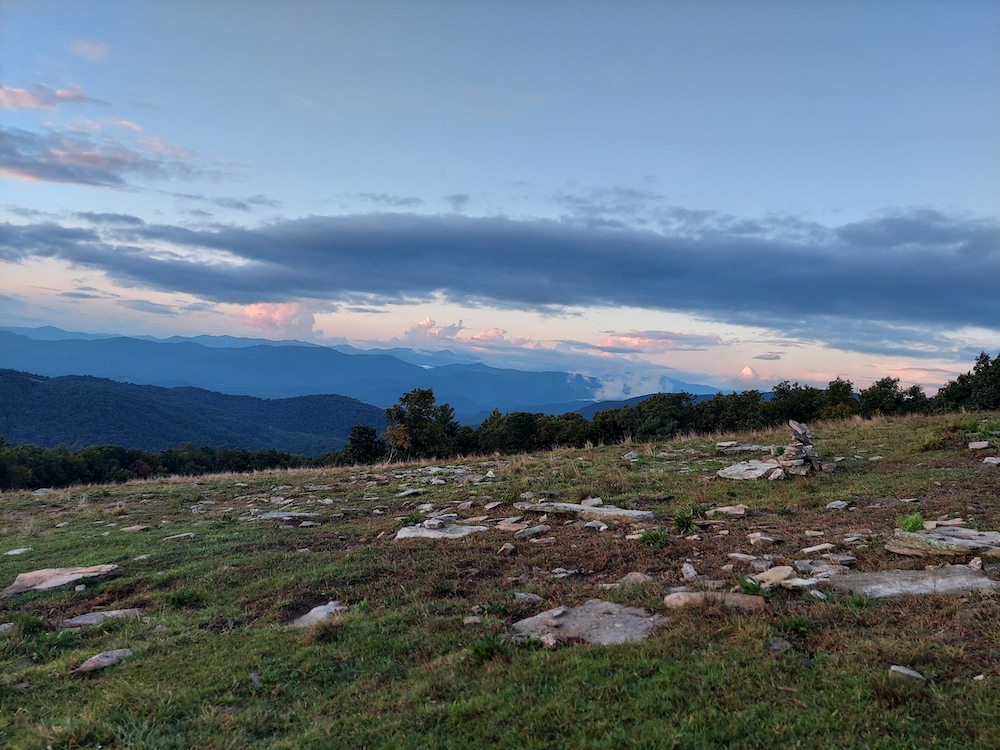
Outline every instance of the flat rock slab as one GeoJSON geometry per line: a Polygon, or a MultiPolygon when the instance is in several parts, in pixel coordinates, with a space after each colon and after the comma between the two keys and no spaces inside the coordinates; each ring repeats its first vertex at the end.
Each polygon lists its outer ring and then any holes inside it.
{"type": "Polygon", "coordinates": [[[896,528],[893,537],[886,542],[886,549],[899,554],[918,557],[972,555],[996,558],[1000,557],[1000,532],[983,532],[960,527],[937,526],[933,529],[914,532],[907,532],[896,528]]]}
{"type": "Polygon", "coordinates": [[[419,538],[434,539],[458,539],[478,532],[487,531],[489,527],[481,526],[470,526],[459,524],[448,524],[439,529],[428,529],[421,525],[405,527],[398,530],[395,539],[419,538]]]}
{"type": "Polygon", "coordinates": [[[127,609],[113,610],[94,612],[78,616],[64,621],[60,623],[60,628],[64,629],[96,625],[108,619],[125,618],[137,618],[141,615],[141,610],[137,608],[129,608],[127,609]]]}
{"type": "Polygon", "coordinates": [[[333,600],[324,605],[320,605],[315,607],[305,614],[290,623],[290,627],[303,628],[309,627],[329,620],[334,617],[338,616],[349,609],[349,606],[333,600]]]}
{"type": "Polygon", "coordinates": [[[301,511],[279,511],[269,511],[253,516],[253,520],[282,520],[292,518],[310,518],[319,517],[320,513],[301,511]]]}
{"type": "Polygon", "coordinates": [[[116,649],[98,654],[88,659],[79,667],[72,672],[76,673],[85,673],[102,669],[120,662],[132,656],[132,651],[127,648],[123,649],[116,649]]]}
{"type": "Polygon", "coordinates": [[[976,591],[990,592],[1000,588],[981,571],[977,571],[965,566],[958,565],[927,571],[894,571],[875,573],[854,573],[829,579],[829,584],[834,590],[862,595],[872,598],[890,598],[911,594],[923,595],[930,594],[963,594],[976,591]]]}
{"type": "Polygon", "coordinates": [[[764,597],[738,593],[702,592],[676,592],[666,596],[663,604],[669,608],[676,608],[693,606],[718,605],[724,608],[755,612],[763,611],[766,607],[764,597]]]}
{"type": "Polygon", "coordinates": [[[596,599],[592,599],[577,607],[559,607],[514,623],[513,628],[518,633],[540,637],[551,636],[560,641],[579,640],[592,644],[607,645],[643,640],[650,636],[667,620],[642,608],[629,607],[596,599]]]}
{"type": "Polygon", "coordinates": [[[771,479],[780,479],[785,477],[782,467],[775,463],[756,460],[751,460],[735,464],[717,471],[717,475],[721,478],[739,480],[752,480],[764,478],[771,479]]]}
{"type": "Polygon", "coordinates": [[[541,503],[515,503],[515,509],[544,513],[567,514],[574,514],[584,518],[595,519],[599,520],[610,517],[619,517],[641,522],[654,521],[654,516],[652,512],[619,508],[614,506],[587,506],[579,504],[554,502],[545,502],[541,503]]]}
{"type": "Polygon", "coordinates": [[[122,569],[117,565],[110,564],[86,567],[45,569],[19,574],[12,585],[4,590],[0,598],[7,598],[28,591],[40,591],[66,587],[71,585],[83,579],[102,579],[120,574],[122,569]]]}

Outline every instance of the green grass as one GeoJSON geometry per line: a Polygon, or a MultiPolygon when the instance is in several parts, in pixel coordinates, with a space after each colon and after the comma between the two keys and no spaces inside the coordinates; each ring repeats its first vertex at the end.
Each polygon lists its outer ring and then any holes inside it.
{"type": "MultiPolygon", "coordinates": [[[[746,534],[761,529],[785,542],[768,550],[792,559],[800,548],[862,530],[867,546],[854,550],[860,569],[921,568],[927,561],[894,556],[882,547],[904,509],[899,498],[919,498],[922,518],[959,514],[981,529],[1000,529],[1000,472],[966,450],[964,433],[1000,423],[996,414],[819,423],[817,447],[823,458],[845,457],[830,477],[778,482],[734,482],[717,479],[716,435],[632,447],[642,460],[623,466],[620,445],[494,459],[472,458],[434,464],[467,467],[469,474],[496,473],[495,481],[433,485],[424,464],[233,475],[59,491],[43,498],[13,492],[0,496],[0,551],[31,546],[29,554],[0,557],[0,586],[36,568],[117,563],[123,574],[103,582],[0,600],[0,622],[16,623],[0,640],[0,748],[480,748],[707,748],[945,748],[1000,747],[1000,604],[991,596],[923,597],[888,602],[831,594],[826,603],[779,588],[770,592],[766,613],[750,614],[715,608],[665,611],[661,601],[689,559],[701,574],[738,591],[750,569],[727,558],[729,551],[762,553],[748,544],[746,534]],[[654,522],[594,531],[549,515],[555,546],[516,542],[516,555],[496,554],[513,533],[493,530],[450,542],[390,541],[396,529],[425,519],[419,505],[497,519],[519,514],[512,504],[528,491],[573,502],[593,494],[612,504],[653,511],[654,522]],[[554,606],[579,604],[594,597],[660,611],[669,621],[645,642],[610,647],[563,645],[553,651],[507,639],[511,623],[554,606]],[[700,542],[664,532],[696,509],[744,503],[750,515],[702,526],[700,542]],[[250,508],[276,510],[278,496],[320,516],[321,527],[280,528],[280,521],[250,520],[250,508]],[[107,622],[75,632],[59,631],[59,621],[94,609],[141,607],[143,618],[107,622]],[[286,627],[293,618],[333,598],[351,605],[340,619],[303,631],[286,627]],[[70,672],[100,650],[132,648],[133,658],[87,677],[70,672]],[[613,590],[599,588],[633,570],[648,573],[654,582],[613,590]],[[929,678],[918,686],[888,678],[890,664],[909,666],[929,678]],[[515,602],[514,591],[531,591],[545,598],[540,606],[515,602]],[[849,498],[851,512],[827,511],[827,502],[849,498]],[[787,638],[794,648],[772,652],[773,638],[787,638]],[[165,536],[194,531],[191,541],[163,542],[165,536]],[[404,486],[424,488],[421,496],[397,498],[404,486]],[[942,445],[924,449],[928,435],[943,435],[942,445]],[[551,574],[556,567],[579,571],[562,579],[551,574]],[[147,524],[148,532],[124,533],[122,527],[147,524]],[[823,540],[804,537],[805,529],[824,531],[823,540]],[[478,614],[481,625],[463,625],[469,614],[478,614]]],[[[733,437],[757,443],[784,443],[788,436],[781,430],[733,437]]]]}

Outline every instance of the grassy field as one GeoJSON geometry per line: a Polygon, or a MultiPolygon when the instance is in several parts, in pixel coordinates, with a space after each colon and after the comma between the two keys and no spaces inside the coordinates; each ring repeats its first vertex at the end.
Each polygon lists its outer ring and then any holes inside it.
{"type": "Polygon", "coordinates": [[[557,451],[528,456],[478,457],[447,462],[204,477],[60,490],[44,496],[13,492],[0,497],[0,552],[29,547],[23,555],[0,555],[0,587],[37,568],[118,564],[123,574],[85,587],[0,598],[0,621],[16,624],[0,638],[0,746],[14,748],[656,748],[1000,748],[1000,601],[989,596],[922,596],[882,602],[832,594],[826,601],[784,590],[773,591],[762,614],[708,607],[667,611],[662,601],[669,588],[682,585],[681,565],[689,560],[702,576],[735,588],[750,570],[726,556],[732,552],[781,554],[790,563],[801,548],[826,540],[858,557],[857,570],[922,569],[929,561],[893,555],[882,546],[901,516],[919,513],[926,520],[960,516],[978,530],[1000,529],[1000,470],[966,448],[969,439],[999,440],[1000,414],[817,423],[817,449],[825,460],[844,457],[831,476],[773,482],[722,480],[714,472],[735,460],[716,455],[717,439],[784,445],[788,431],[557,451]],[[614,523],[604,533],[550,515],[552,546],[517,541],[514,555],[496,554],[513,533],[494,529],[458,540],[391,540],[396,529],[426,519],[421,504],[471,517],[539,516],[512,507],[524,492],[571,502],[598,495],[605,503],[654,511],[652,524],[614,523]],[[506,638],[512,622],[558,605],[576,605],[594,597],[647,608],[665,615],[668,622],[647,641],[615,646],[563,645],[551,650],[506,638]],[[673,516],[739,503],[752,511],[687,539],[673,516]],[[95,610],[140,607],[143,615],[61,632],[60,621],[95,610]],[[306,630],[287,627],[292,619],[333,598],[351,606],[344,616],[306,630]],[[88,676],[70,673],[91,655],[130,647],[133,657],[88,676]],[[316,526],[289,528],[259,515],[279,508],[318,513],[316,526]],[[601,588],[634,570],[653,576],[650,583],[610,590],[601,588]],[[888,677],[889,665],[905,665],[927,676],[922,684],[888,677]],[[746,540],[756,530],[780,543],[761,552],[746,540]],[[514,591],[539,593],[542,604],[515,602],[514,591]],[[865,545],[847,548],[843,537],[861,534],[865,545]],[[850,510],[827,510],[833,500],[849,500],[850,510]],[[165,543],[164,537],[187,532],[195,538],[165,543]],[[662,531],[631,539],[644,527],[662,531]]]}

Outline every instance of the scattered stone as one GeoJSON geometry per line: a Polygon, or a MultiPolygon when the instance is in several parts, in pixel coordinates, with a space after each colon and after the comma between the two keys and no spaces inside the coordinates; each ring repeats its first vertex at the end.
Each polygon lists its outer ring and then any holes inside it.
{"type": "Polygon", "coordinates": [[[531,501],[535,498],[535,493],[529,491],[520,494],[519,496],[520,500],[531,501]]]}
{"type": "Polygon", "coordinates": [[[723,449],[736,447],[739,443],[736,441],[726,441],[722,442],[717,442],[716,447],[718,449],[723,449]]]}
{"type": "Polygon", "coordinates": [[[898,502],[905,503],[913,503],[918,501],[918,499],[916,498],[901,498],[898,502]]]}
{"type": "Polygon", "coordinates": [[[300,549],[296,549],[296,553],[299,554],[309,554],[311,550],[308,548],[298,548],[300,549]]]}
{"type": "Polygon", "coordinates": [[[990,447],[989,441],[974,441],[968,443],[968,450],[979,450],[986,449],[990,447]]]}
{"type": "Polygon", "coordinates": [[[734,517],[742,517],[746,515],[748,510],[747,506],[740,504],[739,505],[718,507],[706,511],[706,516],[710,517],[719,514],[734,517]]]}
{"type": "Polygon", "coordinates": [[[419,488],[410,488],[402,491],[395,496],[398,498],[402,498],[416,496],[420,495],[425,494],[427,490],[419,488]]]}
{"type": "Polygon", "coordinates": [[[509,542],[505,542],[499,549],[497,553],[499,555],[510,555],[515,553],[516,549],[515,545],[509,542]]]}
{"type": "Polygon", "coordinates": [[[795,575],[795,570],[789,566],[777,566],[751,576],[756,580],[760,582],[764,588],[770,588],[795,575]]]}
{"type": "Polygon", "coordinates": [[[514,508],[537,512],[563,514],[567,513],[579,515],[584,518],[599,519],[610,517],[622,517],[638,522],[651,522],[654,518],[653,512],[619,508],[614,506],[600,506],[590,507],[578,504],[554,502],[541,502],[539,503],[516,503],[514,508]]]}
{"type": "Polygon", "coordinates": [[[470,526],[459,524],[448,524],[439,529],[429,529],[419,525],[401,528],[396,533],[395,540],[411,538],[444,539],[458,539],[479,532],[487,531],[489,527],[481,526],[470,526]]]}
{"type": "Polygon", "coordinates": [[[48,495],[53,493],[56,491],[52,488],[41,488],[31,492],[32,496],[39,497],[48,495]]]}
{"type": "Polygon", "coordinates": [[[551,530],[550,526],[542,524],[533,527],[521,529],[514,534],[515,539],[522,540],[531,539],[551,530]]]}
{"type": "Polygon", "coordinates": [[[983,563],[982,558],[977,556],[977,557],[972,558],[968,564],[968,567],[973,570],[983,570],[983,563]]]}
{"type": "Polygon", "coordinates": [[[422,523],[423,527],[427,529],[440,529],[444,527],[445,523],[444,521],[438,518],[432,518],[426,520],[422,523]]]}
{"type": "Polygon", "coordinates": [[[800,551],[802,555],[813,555],[829,551],[835,549],[835,545],[830,543],[823,543],[821,544],[805,548],[800,551]]]}
{"type": "Polygon", "coordinates": [[[890,666],[889,672],[890,677],[916,680],[920,681],[924,681],[927,679],[920,673],[907,667],[896,665],[890,666]]]}
{"type": "Polygon", "coordinates": [[[86,590],[86,585],[83,584],[79,584],[74,587],[74,591],[78,593],[82,592],[86,590]]]}
{"type": "Polygon", "coordinates": [[[811,578],[791,577],[780,582],[780,586],[783,588],[796,591],[803,591],[813,589],[820,583],[820,579],[811,578]]]}
{"type": "Polygon", "coordinates": [[[55,528],[63,528],[68,526],[70,522],[62,522],[60,523],[55,525],[55,528]]]}
{"type": "Polygon", "coordinates": [[[634,451],[630,451],[622,456],[622,460],[626,460],[631,461],[639,459],[639,454],[634,451]]]}
{"type": "Polygon", "coordinates": [[[290,627],[301,628],[310,627],[320,623],[325,622],[349,609],[348,605],[341,604],[339,601],[330,600],[326,605],[320,605],[313,608],[308,612],[290,623],[290,627]]]}
{"type": "Polygon", "coordinates": [[[956,565],[921,571],[893,571],[877,573],[854,573],[833,578],[828,582],[834,589],[862,595],[873,598],[891,598],[909,594],[923,595],[928,594],[961,594],[977,591],[994,591],[1000,587],[981,571],[975,571],[964,565],[956,565]]]}
{"type": "Polygon", "coordinates": [[[133,652],[127,648],[123,648],[100,653],[88,659],[76,669],[72,673],[87,673],[105,668],[118,663],[132,656],[133,652]]]}
{"type": "Polygon", "coordinates": [[[838,500],[827,504],[825,508],[832,510],[844,510],[848,508],[850,502],[843,500],[838,500]]]}
{"type": "Polygon", "coordinates": [[[164,542],[181,541],[194,539],[195,535],[193,532],[187,532],[166,537],[161,540],[164,542]]]}
{"type": "Polygon", "coordinates": [[[581,500],[580,505],[587,507],[597,507],[603,505],[603,500],[599,497],[589,497],[581,500]]]}
{"type": "Polygon", "coordinates": [[[857,562],[857,558],[851,555],[832,553],[827,553],[822,556],[835,566],[845,566],[849,567],[855,565],[857,562]]]}
{"type": "Polygon", "coordinates": [[[769,647],[771,651],[779,653],[793,648],[793,644],[784,638],[774,638],[771,642],[769,647]]]}
{"type": "Polygon", "coordinates": [[[131,533],[145,531],[149,529],[150,527],[146,525],[132,525],[134,526],[125,527],[121,529],[122,532],[131,533]]]}
{"type": "Polygon", "coordinates": [[[521,592],[514,592],[514,600],[523,604],[537,604],[543,602],[543,597],[535,593],[521,592]]]}
{"type": "Polygon", "coordinates": [[[530,545],[531,544],[547,546],[550,545],[554,545],[557,541],[555,537],[546,537],[542,538],[535,538],[528,540],[530,545]]]}
{"type": "Polygon", "coordinates": [[[751,562],[758,559],[756,556],[743,553],[730,553],[726,556],[731,559],[743,562],[751,562]]]}
{"type": "Polygon", "coordinates": [[[40,591],[66,587],[73,584],[82,579],[90,579],[99,580],[120,574],[121,568],[114,564],[85,567],[45,569],[19,574],[12,585],[4,590],[0,598],[7,598],[26,591],[40,591]]]}
{"type": "Polygon", "coordinates": [[[770,546],[778,541],[774,538],[768,536],[761,532],[751,532],[747,537],[749,542],[753,545],[770,546]]]}
{"type": "Polygon", "coordinates": [[[10,550],[4,553],[4,555],[9,556],[14,556],[24,554],[33,550],[30,546],[25,548],[18,548],[10,550]]]}
{"type": "Polygon", "coordinates": [[[690,563],[685,562],[682,566],[681,571],[682,577],[686,580],[690,581],[698,578],[698,573],[694,566],[690,563]]]}
{"type": "Polygon", "coordinates": [[[65,629],[96,625],[107,619],[124,618],[138,618],[141,614],[141,610],[137,608],[123,609],[94,612],[78,616],[64,621],[60,623],[59,627],[65,629]]]}
{"type": "Polygon", "coordinates": [[[137,556],[133,558],[133,561],[140,561],[144,560],[149,559],[150,555],[148,554],[143,554],[137,556]]]}
{"type": "Polygon", "coordinates": [[[806,530],[804,533],[805,536],[811,538],[820,538],[825,536],[825,532],[814,530],[806,530]]]}
{"type": "Polygon", "coordinates": [[[987,464],[991,464],[996,466],[1000,466],[1000,455],[995,457],[987,457],[983,459],[983,463],[987,464]]]}
{"type": "Polygon", "coordinates": [[[896,528],[893,537],[886,542],[886,549],[897,554],[921,557],[940,556],[975,555],[991,558],[1000,558],[1000,532],[982,532],[960,527],[945,527],[915,532],[907,532],[896,528]]]}
{"type": "Polygon", "coordinates": [[[652,577],[641,572],[633,571],[622,577],[617,583],[621,586],[637,585],[647,583],[653,581],[652,577]]]}
{"type": "Polygon", "coordinates": [[[697,592],[682,591],[668,594],[664,600],[664,605],[669,608],[677,608],[691,606],[700,606],[714,604],[727,608],[756,612],[764,610],[766,605],[763,597],[737,593],[697,592]]]}
{"type": "Polygon", "coordinates": [[[757,558],[752,561],[751,565],[756,573],[762,573],[773,567],[773,562],[762,558],[757,558]]]}
{"type": "Polygon", "coordinates": [[[585,528],[593,529],[599,532],[604,532],[609,528],[608,525],[600,521],[592,520],[584,524],[585,528]]]}
{"type": "Polygon", "coordinates": [[[817,600],[825,602],[828,598],[824,593],[816,589],[808,589],[808,594],[817,600]]]}
{"type": "Polygon", "coordinates": [[[512,532],[518,532],[528,528],[528,523],[520,523],[516,522],[512,523],[498,522],[495,527],[498,530],[512,532]]]}
{"type": "Polygon", "coordinates": [[[797,572],[801,574],[810,574],[815,570],[814,565],[811,561],[805,560],[795,560],[793,564],[797,572]]]}
{"type": "Polygon", "coordinates": [[[503,503],[500,501],[494,501],[484,505],[484,510],[490,511],[496,508],[501,506],[503,503]]]}
{"type": "Polygon", "coordinates": [[[6,633],[11,631],[15,627],[15,623],[11,622],[8,622],[0,624],[0,634],[6,633]]]}
{"type": "Polygon", "coordinates": [[[541,638],[551,635],[550,641],[582,641],[593,644],[606,645],[643,640],[651,635],[666,620],[662,616],[649,613],[646,609],[625,606],[600,600],[592,599],[577,607],[569,608],[563,606],[514,623],[513,628],[516,632],[541,638]]]}
{"type": "Polygon", "coordinates": [[[473,615],[464,618],[463,623],[466,626],[477,626],[482,624],[482,621],[480,617],[473,615]]]}
{"type": "Polygon", "coordinates": [[[741,462],[721,469],[716,472],[720,478],[738,480],[752,480],[764,478],[771,479],[780,479],[785,477],[782,467],[774,463],[762,461],[754,459],[749,461],[741,462]]]}

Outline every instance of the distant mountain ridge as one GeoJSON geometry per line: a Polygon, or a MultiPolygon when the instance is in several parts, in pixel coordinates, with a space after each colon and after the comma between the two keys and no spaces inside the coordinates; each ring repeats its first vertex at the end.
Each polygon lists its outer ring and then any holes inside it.
{"type": "Polygon", "coordinates": [[[62,444],[72,450],[95,445],[111,445],[157,451],[187,442],[200,446],[239,448],[254,450],[274,449],[302,455],[318,455],[338,450],[346,445],[352,426],[365,423],[380,432],[387,426],[383,410],[340,395],[319,395],[273,400],[222,394],[195,388],[171,388],[123,383],[89,376],[67,376],[52,378],[0,368],[0,436],[13,445],[28,443],[49,449],[62,444]]]}
{"type": "MultiPolygon", "coordinates": [[[[195,387],[233,395],[248,395],[263,398],[287,398],[306,395],[339,394],[384,408],[394,404],[402,394],[417,388],[432,388],[439,403],[449,402],[461,422],[476,424],[495,408],[505,412],[514,410],[558,414],[596,403],[603,384],[596,378],[556,371],[540,372],[490,367],[445,349],[433,352],[399,348],[367,351],[346,345],[328,347],[291,340],[277,341],[222,336],[173,337],[166,339],[73,333],[50,327],[36,329],[0,327],[0,367],[50,376],[89,375],[124,382],[172,387],[195,387]]],[[[714,394],[719,388],[675,381],[674,390],[714,394]]]]}

